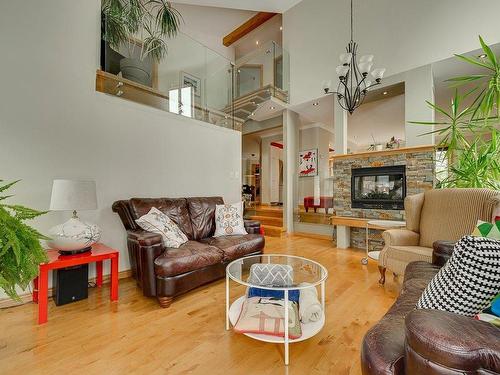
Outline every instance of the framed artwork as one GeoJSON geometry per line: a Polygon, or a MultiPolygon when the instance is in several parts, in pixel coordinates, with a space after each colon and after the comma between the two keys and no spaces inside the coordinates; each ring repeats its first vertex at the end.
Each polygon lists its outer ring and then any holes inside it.
{"type": "Polygon", "coordinates": [[[197,97],[201,97],[202,89],[202,83],[201,79],[195,76],[185,72],[181,71],[181,75],[180,80],[182,88],[183,87],[192,87],[193,89],[194,95],[197,97]]]}
{"type": "Polygon", "coordinates": [[[318,149],[312,149],[299,152],[299,177],[309,177],[318,175],[318,149]]]}

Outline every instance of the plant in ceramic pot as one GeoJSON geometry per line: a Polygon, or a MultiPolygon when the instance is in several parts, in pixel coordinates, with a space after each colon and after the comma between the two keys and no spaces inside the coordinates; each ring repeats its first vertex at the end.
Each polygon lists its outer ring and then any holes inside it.
{"type": "Polygon", "coordinates": [[[11,298],[18,301],[20,300],[15,287],[25,290],[30,283],[38,274],[38,268],[39,264],[47,260],[46,253],[40,243],[40,239],[49,239],[24,222],[46,213],[18,205],[11,205],[3,203],[6,199],[11,197],[11,195],[1,195],[7,190],[19,181],[15,181],[4,185],[0,179],[0,288],[11,298]]]}
{"type": "Polygon", "coordinates": [[[124,45],[128,55],[120,61],[120,69],[123,77],[148,86],[151,79],[151,73],[146,62],[148,58],[157,63],[167,56],[167,48],[166,39],[177,35],[182,18],[179,12],[173,7],[169,1],[161,0],[102,0],[101,13],[104,21],[103,38],[112,48],[118,51],[124,45]]]}
{"type": "Polygon", "coordinates": [[[500,190],[500,145],[498,141],[500,121],[500,57],[496,56],[480,36],[479,39],[485,57],[473,58],[461,55],[455,55],[461,60],[480,68],[483,71],[479,74],[456,77],[447,80],[455,87],[471,84],[476,86],[462,94],[457,88],[449,108],[443,108],[429,102],[426,103],[443,117],[444,121],[430,122],[410,122],[415,124],[435,126],[438,128],[425,134],[436,134],[441,137],[437,146],[445,150],[445,155],[449,163],[448,177],[439,183],[437,187],[483,187],[500,190]],[[469,98],[473,98],[468,106],[463,104],[469,98]]]}

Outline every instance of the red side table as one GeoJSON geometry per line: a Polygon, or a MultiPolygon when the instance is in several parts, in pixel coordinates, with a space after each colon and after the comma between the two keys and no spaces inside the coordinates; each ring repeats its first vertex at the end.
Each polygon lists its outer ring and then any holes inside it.
{"type": "Polygon", "coordinates": [[[106,246],[100,243],[93,245],[91,251],[85,253],[73,255],[60,255],[57,250],[47,250],[48,262],[39,265],[39,276],[34,279],[33,297],[33,302],[38,303],[38,324],[46,323],[48,319],[48,272],[52,270],[96,262],[96,286],[101,288],[103,281],[103,261],[108,259],[111,260],[111,284],[110,301],[118,301],[118,269],[119,251],[106,246]]]}

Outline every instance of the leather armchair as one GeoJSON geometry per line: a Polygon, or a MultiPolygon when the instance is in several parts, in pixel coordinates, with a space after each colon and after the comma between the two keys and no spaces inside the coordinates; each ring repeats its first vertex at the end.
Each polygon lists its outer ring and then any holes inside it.
{"type": "Polygon", "coordinates": [[[382,234],[385,244],[379,258],[380,283],[384,285],[386,268],[397,274],[404,274],[407,265],[414,261],[425,261],[431,263],[433,254],[432,244],[439,240],[447,240],[454,243],[463,236],[471,233],[478,220],[491,221],[495,212],[500,206],[500,192],[487,189],[438,189],[427,191],[423,193],[406,197],[405,202],[405,216],[407,225],[405,229],[394,229],[386,231],[382,234]]]}

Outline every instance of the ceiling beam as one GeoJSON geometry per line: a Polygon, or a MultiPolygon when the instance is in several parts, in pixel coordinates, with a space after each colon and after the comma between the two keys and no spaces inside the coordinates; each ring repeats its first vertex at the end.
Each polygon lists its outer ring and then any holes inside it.
{"type": "Polygon", "coordinates": [[[234,30],[223,38],[223,45],[227,47],[231,45],[258,27],[266,22],[278,13],[263,12],[259,12],[254,16],[234,30]]]}

